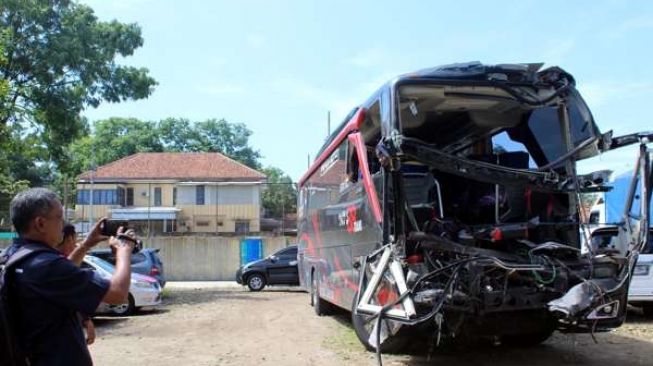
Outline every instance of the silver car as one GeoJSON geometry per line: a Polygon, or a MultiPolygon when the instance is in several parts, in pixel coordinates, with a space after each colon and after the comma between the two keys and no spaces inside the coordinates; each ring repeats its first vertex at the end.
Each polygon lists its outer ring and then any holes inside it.
{"type": "MultiPolygon", "coordinates": [[[[113,305],[101,303],[96,310],[96,313],[110,313],[118,315],[127,315],[132,314],[144,307],[154,307],[161,304],[162,293],[162,289],[158,281],[152,277],[135,273],[132,273],[128,299],[128,303],[117,305],[113,305]]],[[[95,270],[104,278],[110,279],[116,268],[109,263],[99,258],[88,255],[83,259],[82,268],[89,268],[95,270]]]]}

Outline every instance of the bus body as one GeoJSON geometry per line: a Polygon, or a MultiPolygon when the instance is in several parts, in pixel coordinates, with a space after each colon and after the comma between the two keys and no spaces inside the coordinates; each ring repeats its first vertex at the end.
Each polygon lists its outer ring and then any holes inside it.
{"type": "MultiPolygon", "coordinates": [[[[641,176],[650,177],[650,164],[645,144],[652,135],[636,134],[618,138],[600,133],[570,74],[558,68],[541,69],[541,64],[489,65],[470,63],[439,67],[401,76],[385,84],[363,104],[355,109],[325,142],[312,165],[299,181],[298,210],[298,260],[300,283],[311,295],[311,302],[319,315],[332,305],[352,311],[353,324],[360,341],[370,349],[390,350],[404,331],[428,322],[439,337],[483,336],[506,342],[539,343],[557,329],[573,333],[613,329],[624,322],[628,284],[641,242],[649,235],[637,229],[648,217],[648,213],[634,218],[618,252],[581,254],[579,198],[581,192],[601,191],[605,173],[577,175],[575,162],[627,144],[640,143],[641,176]]],[[[646,178],[646,188],[641,192],[649,195],[650,181],[646,178]]]]}

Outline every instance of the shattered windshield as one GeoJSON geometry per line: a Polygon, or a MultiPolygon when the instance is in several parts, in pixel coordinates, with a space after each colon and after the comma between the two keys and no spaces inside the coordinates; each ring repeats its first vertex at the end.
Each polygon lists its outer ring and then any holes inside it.
{"type": "MultiPolygon", "coordinates": [[[[529,156],[529,165],[514,168],[526,169],[540,167],[556,161],[565,155],[567,151],[564,141],[558,108],[554,106],[530,107],[522,105],[503,89],[485,86],[481,87],[434,85],[407,85],[400,87],[398,107],[401,131],[405,136],[417,138],[444,152],[464,156],[488,155],[493,153],[492,148],[500,144],[501,152],[525,151],[529,156]]],[[[592,116],[581,97],[575,91],[567,98],[571,140],[574,148],[595,139],[597,132],[592,116]]],[[[598,151],[594,144],[589,144],[576,154],[576,160],[596,155],[598,151]]],[[[565,161],[560,161],[553,168],[563,166],[565,161]]]]}

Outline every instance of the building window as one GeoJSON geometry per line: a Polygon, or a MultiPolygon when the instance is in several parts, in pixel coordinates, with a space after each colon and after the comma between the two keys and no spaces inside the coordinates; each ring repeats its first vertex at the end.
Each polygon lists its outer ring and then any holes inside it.
{"type": "Polygon", "coordinates": [[[249,221],[247,220],[236,220],[235,223],[235,230],[236,234],[247,234],[249,231],[249,221]]]}
{"type": "Polygon", "coordinates": [[[203,185],[199,185],[201,186],[196,186],[196,205],[204,205],[205,203],[205,186],[203,185]]]}
{"type": "Polygon", "coordinates": [[[84,205],[89,204],[89,190],[83,189],[81,190],[77,190],[77,200],[76,198],[77,204],[81,204],[84,205]]]}
{"type": "Polygon", "coordinates": [[[177,230],[177,221],[175,220],[168,220],[165,225],[164,232],[176,232],[177,230]]]}
{"type": "Polygon", "coordinates": [[[173,189],[173,196],[172,198],[173,202],[173,206],[176,206],[177,202],[177,189],[175,186],[173,189]]]}
{"type": "Polygon", "coordinates": [[[154,206],[156,206],[158,207],[162,206],[162,194],[161,187],[155,187],[154,190],[154,206]]]}
{"type": "Polygon", "coordinates": [[[117,204],[124,206],[125,202],[125,189],[123,188],[118,188],[117,191],[117,204]]]}
{"type": "Polygon", "coordinates": [[[126,201],[126,206],[133,206],[134,204],[134,189],[132,188],[127,188],[126,201]]]}
{"type": "Polygon", "coordinates": [[[97,189],[92,191],[92,201],[91,198],[91,190],[87,189],[77,190],[77,204],[82,204],[86,205],[90,204],[97,205],[117,205],[121,203],[119,199],[120,193],[120,189],[97,189]]]}

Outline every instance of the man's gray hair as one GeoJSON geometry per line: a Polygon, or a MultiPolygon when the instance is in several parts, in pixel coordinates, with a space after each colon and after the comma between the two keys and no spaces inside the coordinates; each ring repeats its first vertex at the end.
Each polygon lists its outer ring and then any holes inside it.
{"type": "Polygon", "coordinates": [[[10,214],[12,223],[15,229],[19,234],[26,232],[29,228],[30,223],[35,217],[47,215],[57,204],[60,200],[56,193],[46,188],[32,188],[19,193],[12,199],[10,206],[10,214]]]}

